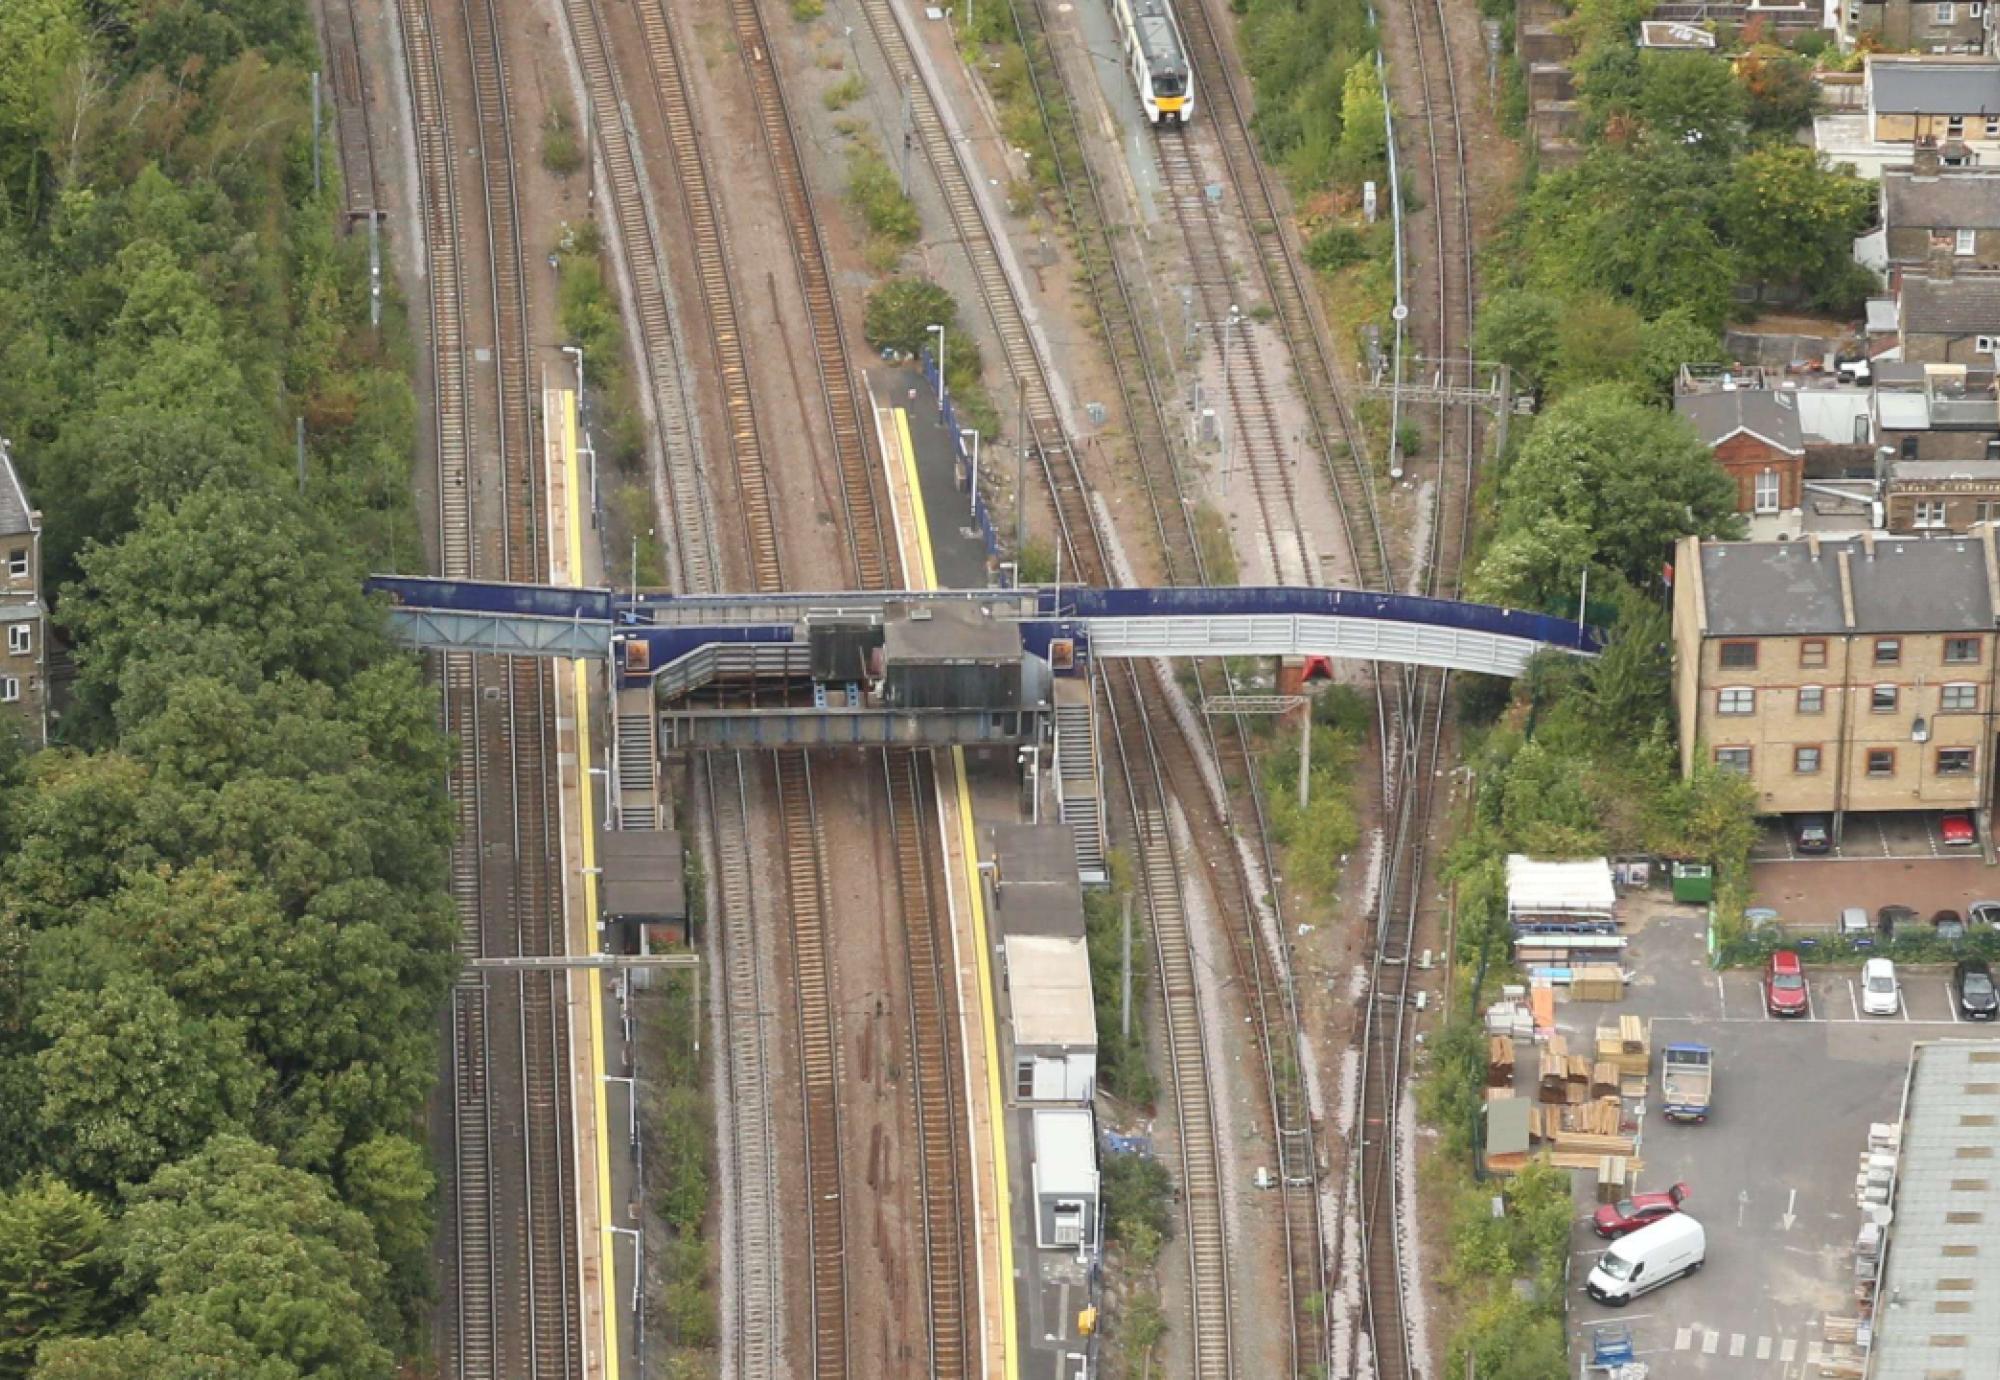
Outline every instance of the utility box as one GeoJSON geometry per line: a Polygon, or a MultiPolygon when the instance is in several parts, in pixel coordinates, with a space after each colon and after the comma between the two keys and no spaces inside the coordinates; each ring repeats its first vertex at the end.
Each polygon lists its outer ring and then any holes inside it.
{"type": "Polygon", "coordinates": [[[1672,894],[1675,901],[1682,903],[1707,904],[1714,899],[1714,883],[1712,866],[1706,863],[1676,862],[1672,869],[1672,894]]]}

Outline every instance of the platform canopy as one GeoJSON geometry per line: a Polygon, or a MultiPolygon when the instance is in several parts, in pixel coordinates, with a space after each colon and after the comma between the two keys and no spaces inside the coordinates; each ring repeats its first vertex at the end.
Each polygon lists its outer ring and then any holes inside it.
{"type": "Polygon", "coordinates": [[[1509,915],[1612,916],[1616,895],[1610,863],[1603,857],[1581,860],[1547,861],[1516,854],[1506,858],[1509,915]]]}

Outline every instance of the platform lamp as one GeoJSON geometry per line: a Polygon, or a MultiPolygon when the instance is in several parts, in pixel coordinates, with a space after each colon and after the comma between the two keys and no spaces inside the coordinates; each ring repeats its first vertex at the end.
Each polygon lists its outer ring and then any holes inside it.
{"type": "Polygon", "coordinates": [[[945,338],[946,326],[942,324],[926,325],[926,334],[935,333],[937,337],[936,364],[938,377],[937,388],[937,404],[942,410],[945,397],[945,338]]]}

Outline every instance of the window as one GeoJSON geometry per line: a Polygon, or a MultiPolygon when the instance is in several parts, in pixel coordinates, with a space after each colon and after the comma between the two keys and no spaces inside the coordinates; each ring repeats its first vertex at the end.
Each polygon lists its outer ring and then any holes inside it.
{"type": "Polygon", "coordinates": [[[1719,689],[1717,697],[1717,713],[1724,715],[1747,715],[1755,713],[1755,690],[1749,687],[1731,687],[1719,689]]]}
{"type": "Polygon", "coordinates": [[[1874,644],[1874,665],[1895,665],[1900,663],[1900,638],[1878,638],[1874,644]]]}
{"type": "Polygon", "coordinates": [[[1083,1239],[1084,1204],[1071,1200],[1061,1200],[1054,1204],[1052,1212],[1052,1238],[1055,1246],[1081,1246],[1083,1239]]]}
{"type": "Polygon", "coordinates": [[[1872,712],[1880,713],[1895,712],[1898,702],[1898,688],[1894,685],[1874,685],[1871,691],[1870,708],[1872,712]]]}
{"type": "Polygon", "coordinates": [[[1866,754],[1866,774],[1871,777],[1888,777],[1894,775],[1896,753],[1894,749],[1884,748],[1869,748],[1866,754]]]}
{"type": "MultiPolygon", "coordinates": [[[[1961,138],[1964,132],[1964,116],[1950,116],[1947,120],[1947,135],[1952,138],[1961,138]]],[[[1937,7],[1940,22],[1951,23],[1950,5],[1941,5],[1937,7]]]]}
{"type": "MultiPolygon", "coordinates": [[[[1952,24],[1955,20],[1955,3],[1939,3],[1934,5],[1934,21],[1939,24],[1952,24]]],[[[1954,122],[1961,123],[1963,122],[1954,116],[1954,122]]]]}
{"type": "Polygon", "coordinates": [[[1914,527],[1918,529],[1940,529],[1946,527],[1946,505],[1944,499],[1936,500],[1918,500],[1914,506],[1914,527]]]}
{"type": "Polygon", "coordinates": [[[0,702],[11,703],[19,701],[20,697],[20,681],[13,677],[0,677],[0,702]]]}
{"type": "Polygon", "coordinates": [[[1797,712],[1801,714],[1820,714],[1824,707],[1824,687],[1816,685],[1800,686],[1797,695],[1797,712]]]}
{"type": "Polygon", "coordinates": [[[9,575],[13,578],[25,578],[29,572],[29,553],[27,547],[11,548],[9,553],[8,562],[9,575]]]}
{"type": "Polygon", "coordinates": [[[1974,765],[1974,750],[1970,748],[1939,748],[1936,755],[1936,771],[1939,776],[1966,776],[1972,773],[1974,765]]]}
{"type": "MultiPolygon", "coordinates": [[[[1972,0],[1967,6],[1967,17],[1976,20],[1984,18],[1985,0],[1972,0]]],[[[1990,135],[1995,126],[2000,124],[2000,117],[1988,116],[1987,121],[1990,135]]]]}
{"type": "Polygon", "coordinates": [[[1034,1091],[1034,1062],[1031,1058],[1018,1060],[1016,1072],[1016,1091],[1015,1096],[1019,1099],[1032,1099],[1034,1091]]]}
{"type": "Polygon", "coordinates": [[[1976,335],[1975,340],[1975,352],[1983,354],[1991,354],[2000,348],[2000,337],[1985,335],[1976,335]]]}
{"type": "Polygon", "coordinates": [[[1755,669],[1758,663],[1758,644],[1750,641],[1734,641],[1720,643],[1720,667],[1727,669],[1755,669]]]}
{"type": "Polygon", "coordinates": [[[1752,750],[1747,747],[1715,749],[1715,761],[1717,769],[1742,774],[1748,774],[1751,768],[1752,750]]]}
{"type": "MultiPolygon", "coordinates": [[[[1985,119],[1985,137],[1990,140],[2000,139],[2000,116],[1988,115],[1985,119]]],[[[1983,17],[1984,3],[1974,3],[1968,7],[1973,17],[1978,18],[1983,17]]]]}
{"type": "Polygon", "coordinates": [[[1819,772],[1821,761],[1821,747],[1817,745],[1802,745],[1795,747],[1794,760],[1794,769],[1796,774],[1815,774],[1819,772]]]}
{"type": "Polygon", "coordinates": [[[1975,712],[1977,707],[1977,685],[1970,683],[1952,683],[1942,686],[1939,707],[1942,712],[1975,712]]]}
{"type": "Polygon", "coordinates": [[[32,625],[28,623],[16,623],[8,625],[7,636],[9,654],[26,655],[32,650],[32,625]]]}
{"type": "Polygon", "coordinates": [[[1799,665],[1803,668],[1817,668],[1826,666],[1827,654],[1827,642],[1823,639],[1811,639],[1800,642],[1799,665]]]}
{"type": "Polygon", "coordinates": [[[1981,639],[1974,637],[1946,637],[1944,641],[1944,663],[1957,665],[1978,664],[1981,659],[1981,639]]]}
{"type": "Polygon", "coordinates": [[[1753,512],[1760,514],[1771,514],[1779,511],[1780,483],[1776,470],[1768,467],[1757,473],[1754,479],[1753,512]]]}
{"type": "Polygon", "coordinates": [[[1968,228],[1960,228],[1955,231],[1954,253],[1958,256],[1973,256],[1976,251],[1976,230],[1968,228]]]}
{"type": "MultiPolygon", "coordinates": [[[[1981,500],[1976,501],[1976,520],[1980,522],[1991,522],[2000,519],[2000,500],[1981,500]]],[[[1996,458],[1992,453],[1989,445],[1989,459],[1996,458]]]]}

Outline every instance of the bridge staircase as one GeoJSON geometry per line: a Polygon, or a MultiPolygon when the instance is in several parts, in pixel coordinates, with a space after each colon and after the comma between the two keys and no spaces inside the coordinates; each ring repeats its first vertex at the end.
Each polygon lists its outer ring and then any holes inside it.
{"type": "Polygon", "coordinates": [[[1095,677],[1059,677],[1054,683],[1054,749],[1056,789],[1060,819],[1071,825],[1080,879],[1085,886],[1108,886],[1098,748],[1093,701],[1095,677]]]}
{"type": "Polygon", "coordinates": [[[657,719],[652,689],[650,685],[620,689],[616,695],[613,764],[614,827],[630,830],[653,830],[661,827],[658,779],[657,719]]]}

